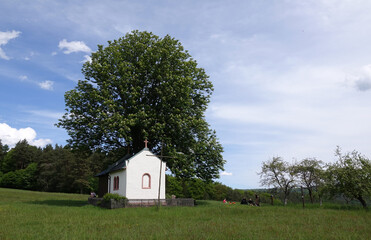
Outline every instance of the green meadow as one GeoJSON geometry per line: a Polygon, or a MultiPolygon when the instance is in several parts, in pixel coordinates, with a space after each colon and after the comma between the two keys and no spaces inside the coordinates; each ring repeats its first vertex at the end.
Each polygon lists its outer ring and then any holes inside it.
{"type": "Polygon", "coordinates": [[[260,207],[255,207],[237,204],[225,204],[213,201],[199,201],[197,207],[166,207],[132,208],[109,210],[87,205],[88,195],[37,192],[0,188],[0,239],[371,239],[371,212],[355,207],[349,208],[337,205],[325,205],[321,207],[312,204],[303,210],[300,205],[292,206],[276,206],[264,205],[260,207]]]}

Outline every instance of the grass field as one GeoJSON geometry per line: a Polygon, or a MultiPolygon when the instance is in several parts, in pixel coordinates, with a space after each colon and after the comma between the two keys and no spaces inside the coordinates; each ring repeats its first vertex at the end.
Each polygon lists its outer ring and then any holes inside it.
{"type": "Polygon", "coordinates": [[[262,207],[243,206],[239,204],[233,205],[224,205],[220,202],[210,201],[200,201],[197,207],[162,207],[159,211],[156,207],[146,208],[132,208],[109,210],[87,205],[87,195],[35,192],[0,188],[0,239],[371,239],[371,212],[360,209],[345,210],[334,206],[322,207],[313,206],[303,209],[297,205],[288,207],[263,205],[262,207]]]}

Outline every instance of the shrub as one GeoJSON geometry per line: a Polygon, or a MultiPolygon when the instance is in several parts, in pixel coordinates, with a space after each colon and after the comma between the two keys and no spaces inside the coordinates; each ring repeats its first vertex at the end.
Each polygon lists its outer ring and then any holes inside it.
{"type": "Polygon", "coordinates": [[[27,166],[27,168],[9,172],[5,174],[4,173],[2,177],[0,173],[0,187],[23,189],[31,190],[36,189],[37,166],[37,163],[32,163],[27,166]]]}
{"type": "Polygon", "coordinates": [[[122,199],[124,199],[125,201],[126,197],[122,196],[118,195],[120,194],[113,193],[115,194],[111,193],[106,193],[103,197],[103,201],[107,201],[106,202],[110,201],[110,199],[114,199],[114,200],[118,201],[122,199]]]}
{"type": "Polygon", "coordinates": [[[2,179],[1,180],[0,185],[1,187],[14,188],[19,188],[20,184],[21,186],[20,180],[19,171],[17,172],[16,170],[15,172],[11,171],[3,175],[2,179]]]}

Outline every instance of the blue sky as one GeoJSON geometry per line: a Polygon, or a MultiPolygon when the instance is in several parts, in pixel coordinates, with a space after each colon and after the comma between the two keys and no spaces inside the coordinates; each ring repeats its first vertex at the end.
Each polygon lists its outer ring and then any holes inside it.
{"type": "Polygon", "coordinates": [[[262,162],[279,155],[289,162],[309,157],[315,157],[326,162],[334,161],[334,150],[338,144],[345,152],[355,149],[371,158],[371,43],[371,2],[359,0],[346,1],[324,0],[292,1],[288,0],[266,1],[255,0],[239,1],[150,1],[27,1],[5,0],[0,2],[0,133],[1,141],[11,146],[24,137],[33,145],[42,146],[49,143],[65,145],[68,137],[65,131],[53,126],[64,113],[64,93],[74,87],[79,79],[83,79],[81,72],[82,65],[97,48],[98,44],[107,45],[107,41],[117,39],[132,30],[150,31],[162,37],[168,34],[179,40],[207,73],[215,88],[206,116],[224,147],[225,169],[219,181],[234,188],[260,188],[258,174],[262,162]]]}

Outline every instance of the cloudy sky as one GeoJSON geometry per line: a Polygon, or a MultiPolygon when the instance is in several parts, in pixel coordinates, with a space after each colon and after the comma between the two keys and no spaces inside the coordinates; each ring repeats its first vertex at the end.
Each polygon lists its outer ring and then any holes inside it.
{"type": "Polygon", "coordinates": [[[208,74],[215,88],[206,116],[224,147],[225,169],[219,181],[234,188],[260,188],[258,174],[262,162],[279,155],[289,162],[309,157],[315,157],[326,162],[334,161],[334,150],[338,144],[345,152],[355,149],[371,158],[371,1],[354,0],[350,1],[321,0],[293,1],[289,0],[265,1],[256,0],[236,1],[204,0],[162,1],[90,1],[36,1],[2,0],[0,7],[0,140],[11,146],[24,137],[34,146],[44,146],[49,143],[65,145],[68,137],[65,131],[53,126],[64,113],[64,93],[75,87],[78,80],[83,78],[81,66],[97,48],[98,44],[107,45],[107,41],[116,39],[135,29],[150,31],[162,37],[167,34],[181,41],[184,46],[208,74]]]}

